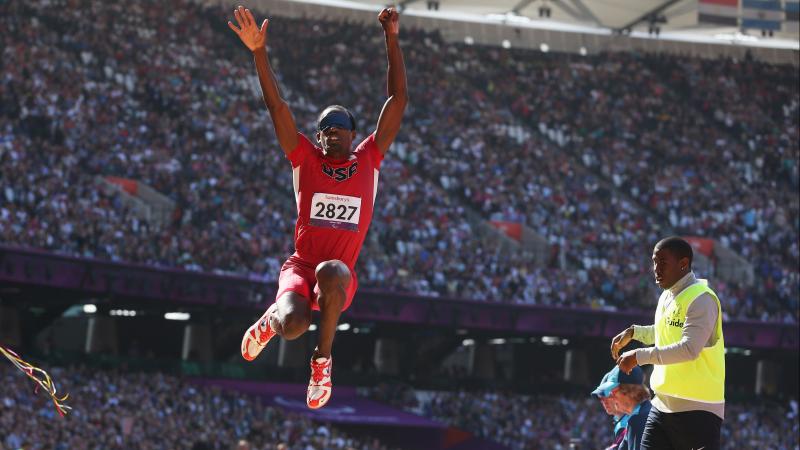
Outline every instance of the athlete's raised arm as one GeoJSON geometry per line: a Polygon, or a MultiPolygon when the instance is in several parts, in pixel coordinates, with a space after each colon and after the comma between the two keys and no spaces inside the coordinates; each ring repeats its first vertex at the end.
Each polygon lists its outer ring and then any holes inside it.
{"type": "Polygon", "coordinates": [[[296,148],[298,142],[296,125],[292,114],[285,100],[281,97],[279,89],[268,60],[266,46],[267,30],[269,19],[265,19],[259,29],[250,10],[239,5],[234,12],[238,27],[229,21],[228,25],[234,31],[253,54],[264,101],[269,111],[275,130],[277,138],[281,147],[287,156],[296,148]]]}
{"type": "Polygon", "coordinates": [[[398,36],[399,30],[399,13],[392,8],[383,9],[378,17],[385,34],[388,62],[387,89],[389,97],[385,103],[379,118],[375,135],[375,141],[379,150],[385,154],[399,131],[403,114],[408,100],[405,67],[402,53],[399,44],[398,36]]]}

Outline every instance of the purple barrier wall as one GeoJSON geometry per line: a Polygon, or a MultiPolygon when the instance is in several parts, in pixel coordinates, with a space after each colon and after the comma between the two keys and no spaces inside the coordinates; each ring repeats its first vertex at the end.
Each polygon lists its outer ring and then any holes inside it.
{"type": "Polygon", "coordinates": [[[467,441],[457,444],[453,446],[446,447],[447,450],[508,450],[508,447],[502,445],[496,442],[487,439],[479,438],[472,438],[467,441]]]}
{"type": "Polygon", "coordinates": [[[245,278],[225,276],[137,264],[119,263],[109,261],[60,255],[41,251],[4,246],[0,246],[0,282],[58,288],[90,294],[114,294],[115,296],[209,304],[256,303],[265,302],[268,285],[245,278]]]}
{"type": "Polygon", "coordinates": [[[443,429],[445,425],[417,415],[411,414],[365,398],[357,396],[355,387],[336,386],[333,397],[325,407],[318,410],[309,409],[306,404],[305,394],[307,386],[298,384],[284,383],[272,383],[225,379],[192,379],[191,382],[203,386],[216,386],[226,389],[255,395],[260,397],[268,404],[296,414],[302,415],[314,420],[338,423],[361,424],[443,429]]]}
{"type": "Polygon", "coordinates": [[[237,391],[260,397],[268,405],[321,422],[328,422],[347,427],[369,427],[374,434],[383,435],[394,443],[408,448],[431,449],[443,449],[447,426],[424,417],[412,414],[356,395],[356,390],[351,387],[336,386],[331,400],[324,408],[313,410],[307,408],[305,398],[306,386],[298,384],[253,382],[224,379],[198,379],[190,379],[191,383],[202,386],[216,386],[224,389],[237,391]]]}
{"type": "MultiPolygon", "coordinates": [[[[145,299],[262,309],[275,296],[276,285],[242,277],[226,276],[133,264],[128,264],[59,255],[41,251],[4,246],[0,246],[0,283],[64,289],[91,295],[113,295],[119,298],[145,299]]],[[[588,309],[517,305],[418,296],[367,289],[360,289],[351,307],[343,317],[358,320],[411,323],[421,325],[555,335],[564,337],[581,336],[609,338],[632,323],[652,323],[652,311],[600,311],[588,309]]],[[[755,348],[779,348],[798,351],[798,325],[752,321],[727,321],[724,326],[726,345],[755,348]]]]}

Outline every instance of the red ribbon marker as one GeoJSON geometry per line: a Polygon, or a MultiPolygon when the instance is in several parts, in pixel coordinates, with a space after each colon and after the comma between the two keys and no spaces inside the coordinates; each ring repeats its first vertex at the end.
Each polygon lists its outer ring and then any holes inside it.
{"type": "Polygon", "coordinates": [[[34,392],[38,394],[39,386],[47,392],[60,416],[64,417],[68,411],[72,408],[63,403],[70,396],[67,394],[61,399],[56,394],[56,388],[51,378],[47,372],[32,365],[23,360],[13,351],[0,345],[0,352],[16,366],[20,370],[24,373],[37,384],[36,388],[34,392]]]}

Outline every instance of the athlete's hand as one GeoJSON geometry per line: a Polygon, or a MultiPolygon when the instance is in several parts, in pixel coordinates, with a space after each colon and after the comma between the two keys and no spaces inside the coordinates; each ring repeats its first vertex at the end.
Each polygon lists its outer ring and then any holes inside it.
{"type": "Polygon", "coordinates": [[[617,360],[616,363],[619,367],[621,371],[627,374],[630,374],[633,368],[638,365],[638,361],[636,355],[636,350],[630,350],[622,354],[617,360]]]}
{"type": "Polygon", "coordinates": [[[392,8],[385,8],[379,13],[378,19],[382,26],[386,35],[398,35],[399,31],[399,12],[392,8]]]}
{"type": "Polygon", "coordinates": [[[266,33],[269,21],[266,18],[259,29],[251,12],[240,5],[234,12],[235,18],[239,27],[228,21],[228,25],[238,36],[245,45],[253,52],[266,47],[266,33]]]}
{"type": "Polygon", "coordinates": [[[620,350],[630,343],[633,337],[633,327],[629,327],[617,335],[612,339],[611,348],[611,353],[612,359],[616,360],[619,358],[619,354],[620,350]]]}

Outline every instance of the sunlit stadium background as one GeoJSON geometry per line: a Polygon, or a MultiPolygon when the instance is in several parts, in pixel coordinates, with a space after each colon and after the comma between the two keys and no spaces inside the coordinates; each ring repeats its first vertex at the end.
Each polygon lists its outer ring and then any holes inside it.
{"type": "MultiPolygon", "coordinates": [[[[74,410],[63,419],[13,366],[0,360],[0,449],[596,449],[611,444],[612,422],[589,393],[611,366],[609,338],[632,323],[650,324],[658,293],[650,272],[650,253],[657,239],[675,233],[695,246],[695,273],[709,279],[722,300],[727,357],[727,406],[723,449],[798,449],[799,189],[798,1],[785,0],[405,0],[397,4],[411,97],[403,127],[382,168],[375,218],[357,267],[361,289],[340,323],[335,345],[334,398],[327,407],[313,413],[302,400],[317,328],[295,341],[273,342],[254,363],[246,363],[238,353],[242,334],[274,297],[279,266],[291,252],[295,213],[290,172],[264,109],[251,57],[227,26],[235,3],[178,1],[4,0],[0,10],[0,343],[48,370],[74,410]]],[[[268,16],[270,59],[302,132],[312,133],[319,108],[331,103],[347,104],[356,115],[360,136],[372,130],[385,96],[385,49],[376,16],[384,1],[256,1],[247,2],[258,20],[268,16]]]]}

